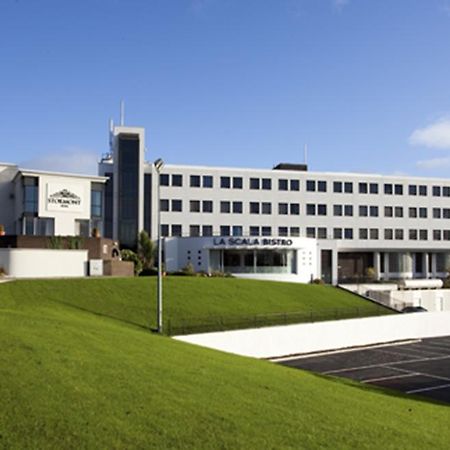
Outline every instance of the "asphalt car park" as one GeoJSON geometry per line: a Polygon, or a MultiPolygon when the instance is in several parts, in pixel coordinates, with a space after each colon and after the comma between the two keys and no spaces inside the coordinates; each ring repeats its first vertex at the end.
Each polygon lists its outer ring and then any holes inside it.
{"type": "Polygon", "coordinates": [[[363,349],[335,352],[324,355],[285,358],[276,361],[288,367],[303,369],[328,375],[348,378],[363,383],[397,390],[407,394],[414,394],[440,401],[450,403],[450,336],[445,337],[432,338],[392,345],[384,345],[363,349]]]}

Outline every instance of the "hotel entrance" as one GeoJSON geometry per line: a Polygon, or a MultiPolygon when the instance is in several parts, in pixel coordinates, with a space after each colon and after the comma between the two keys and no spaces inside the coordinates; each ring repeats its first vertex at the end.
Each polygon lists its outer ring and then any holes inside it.
{"type": "Polygon", "coordinates": [[[297,273],[296,260],[296,250],[288,249],[241,250],[235,249],[223,249],[219,250],[210,250],[210,259],[211,269],[227,273],[243,273],[266,274],[293,274],[297,273]]]}

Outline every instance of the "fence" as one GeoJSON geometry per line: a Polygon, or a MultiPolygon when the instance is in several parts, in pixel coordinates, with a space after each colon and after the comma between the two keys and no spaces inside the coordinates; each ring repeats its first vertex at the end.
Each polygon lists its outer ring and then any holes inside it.
{"type": "Polygon", "coordinates": [[[363,317],[374,316],[390,314],[391,312],[380,306],[379,308],[375,307],[364,307],[336,308],[317,311],[317,310],[294,312],[263,314],[236,316],[213,316],[198,318],[190,318],[174,320],[167,320],[165,323],[165,332],[169,335],[182,335],[241,329],[256,328],[271,326],[318,322],[363,317]]]}

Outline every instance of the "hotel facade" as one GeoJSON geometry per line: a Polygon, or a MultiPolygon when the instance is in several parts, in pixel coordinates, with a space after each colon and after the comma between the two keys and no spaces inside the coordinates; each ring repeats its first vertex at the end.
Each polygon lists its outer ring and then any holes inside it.
{"type": "Polygon", "coordinates": [[[99,164],[99,176],[105,179],[104,235],[121,241],[123,247],[135,247],[137,233],[144,228],[154,240],[158,237],[158,202],[161,210],[161,230],[164,240],[166,271],[174,271],[191,264],[196,271],[211,272],[219,271],[259,278],[280,279],[305,282],[318,277],[329,283],[362,281],[369,275],[382,279],[444,277],[450,265],[450,180],[369,174],[314,172],[308,171],[306,165],[278,164],[272,169],[256,169],[171,165],[165,165],[158,173],[153,164],[145,160],[145,131],[141,128],[120,126],[111,129],[111,151],[99,164]]]}

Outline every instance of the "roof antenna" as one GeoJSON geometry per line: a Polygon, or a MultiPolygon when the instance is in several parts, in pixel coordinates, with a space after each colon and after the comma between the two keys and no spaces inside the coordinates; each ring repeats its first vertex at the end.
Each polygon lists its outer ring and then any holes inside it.
{"type": "Polygon", "coordinates": [[[109,121],[109,141],[110,147],[112,150],[113,141],[113,137],[114,123],[112,118],[110,118],[109,121]]]}
{"type": "Polygon", "coordinates": [[[120,125],[123,126],[124,126],[125,111],[125,107],[124,100],[121,100],[120,105],[120,125]]]}
{"type": "Polygon", "coordinates": [[[305,142],[304,147],[304,164],[307,165],[307,145],[305,142]]]}

